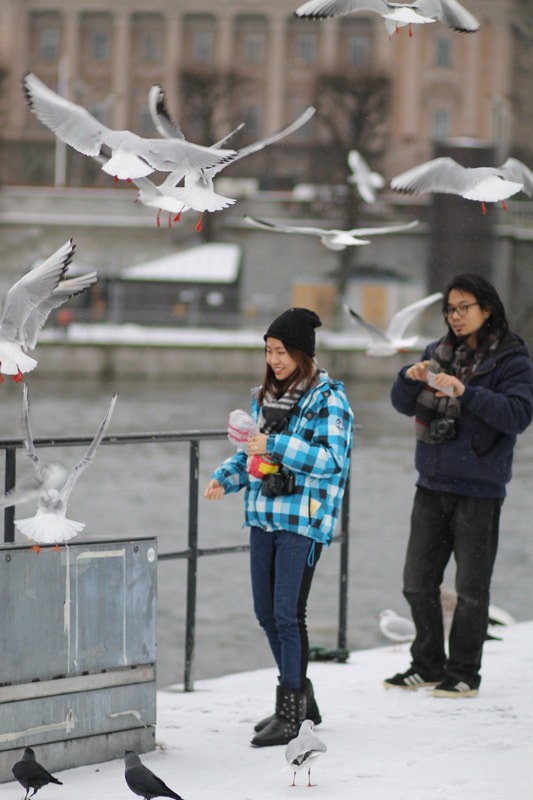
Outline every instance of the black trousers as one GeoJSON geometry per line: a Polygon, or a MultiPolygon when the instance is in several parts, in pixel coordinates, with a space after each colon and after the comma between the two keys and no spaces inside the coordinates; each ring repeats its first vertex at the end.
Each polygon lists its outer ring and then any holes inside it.
{"type": "Polygon", "coordinates": [[[404,594],[410,606],[416,630],[416,637],[411,648],[413,666],[428,680],[447,677],[468,682],[473,687],[479,687],[482,652],[487,630],[490,585],[498,544],[500,513],[503,499],[471,497],[417,487],[411,518],[411,528],[404,570],[404,594]],[[445,569],[453,553],[456,563],[456,580],[457,602],[449,637],[448,659],[445,651],[440,589],[445,569]]]}

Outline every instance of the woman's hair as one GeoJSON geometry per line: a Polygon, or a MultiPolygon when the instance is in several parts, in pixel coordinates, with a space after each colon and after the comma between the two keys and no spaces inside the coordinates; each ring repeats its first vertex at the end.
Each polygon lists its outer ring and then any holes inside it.
{"type": "MultiPolygon", "coordinates": [[[[498,333],[501,337],[509,328],[503,304],[495,288],[486,278],[478,274],[466,273],[454,277],[445,288],[442,307],[445,318],[448,304],[448,296],[453,289],[473,294],[482,309],[491,311],[490,315],[483,325],[478,335],[478,342],[482,341],[487,333],[498,333]]],[[[452,338],[457,338],[448,324],[452,338]]]]}
{"type": "Polygon", "coordinates": [[[265,373],[258,397],[259,405],[262,405],[265,394],[268,390],[277,399],[287,392],[292,393],[298,384],[302,382],[304,393],[309,388],[317,370],[316,363],[313,357],[301,350],[292,347],[284,343],[284,346],[287,352],[296,363],[296,368],[290,376],[282,381],[278,380],[269,364],[266,365],[265,373]]]}

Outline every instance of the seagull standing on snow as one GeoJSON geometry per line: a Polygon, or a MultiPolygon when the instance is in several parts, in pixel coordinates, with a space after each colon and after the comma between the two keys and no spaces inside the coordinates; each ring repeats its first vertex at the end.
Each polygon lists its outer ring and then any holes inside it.
{"type": "MultiPolygon", "coordinates": [[[[28,272],[8,290],[2,314],[0,318],[0,372],[12,376],[17,383],[23,379],[24,374],[34,369],[37,364],[36,360],[27,355],[24,351],[35,348],[38,334],[52,310],[58,307],[70,298],[85,290],[97,280],[96,272],[73,278],[62,280],[66,274],[76,246],[69,240],[41,264],[28,272]]],[[[0,384],[4,380],[0,374],[0,384]]]]}
{"type": "Polygon", "coordinates": [[[50,783],[62,785],[62,781],[56,778],[47,771],[36,759],[34,750],[30,747],[26,747],[23,754],[22,759],[14,764],[12,771],[16,779],[23,787],[26,791],[25,800],[35,795],[39,789],[50,783]],[[30,795],[30,788],[34,791],[30,795]]]}
{"type": "Polygon", "coordinates": [[[165,783],[142,763],[138,755],[134,751],[128,750],[124,753],[125,769],[125,779],[128,786],[132,792],[147,800],[151,800],[156,797],[168,797],[177,800],[182,800],[179,794],[170,789],[165,783]]]}
{"type": "Polygon", "coordinates": [[[244,220],[254,227],[279,233],[291,233],[318,237],[324,246],[331,250],[338,251],[342,250],[349,246],[353,246],[370,244],[370,240],[360,238],[366,236],[381,235],[403,231],[413,228],[418,224],[418,220],[403,224],[369,228],[356,228],[351,230],[329,229],[307,226],[296,226],[282,225],[245,215],[244,220]]]}
{"type": "Polygon", "coordinates": [[[49,88],[30,72],[24,78],[23,84],[26,97],[32,111],[43,124],[55,133],[59,139],[85,155],[94,157],[100,155],[109,156],[101,169],[117,179],[129,180],[146,176],[157,170],[165,172],[211,167],[234,155],[234,150],[213,149],[190,143],[182,138],[165,139],[141,137],[128,130],[112,130],[101,123],[84,108],[64,98],[49,88]]]}
{"type": "Polygon", "coordinates": [[[387,31],[391,37],[401,27],[409,25],[409,35],[412,35],[410,25],[431,23],[439,20],[452,29],[462,32],[469,33],[477,31],[480,26],[479,21],[465,8],[456,0],[417,0],[409,5],[383,0],[310,0],[301,6],[294,12],[296,16],[318,18],[341,16],[359,11],[371,11],[377,13],[384,19],[387,31]]]}
{"type": "Polygon", "coordinates": [[[524,164],[515,158],[509,158],[499,167],[480,167],[466,168],[450,157],[441,157],[421,164],[393,178],[390,183],[391,187],[396,190],[414,194],[433,193],[444,193],[455,194],[469,200],[480,201],[482,205],[482,212],[486,213],[485,202],[501,202],[506,210],[504,200],[521,191],[531,197],[533,196],[533,172],[524,164]]]}
{"type": "Polygon", "coordinates": [[[376,190],[383,188],[385,184],[385,180],[381,174],[371,170],[369,166],[365,160],[357,150],[351,150],[348,154],[348,164],[352,173],[347,179],[348,183],[355,185],[360,196],[368,204],[373,204],[376,200],[376,190]]]}
{"type": "Polygon", "coordinates": [[[285,755],[289,769],[293,770],[293,780],[291,785],[295,786],[296,776],[296,772],[306,767],[308,776],[308,786],[312,786],[310,777],[311,765],[312,760],[316,758],[322,753],[327,751],[327,747],[313,732],[314,724],[311,720],[307,719],[302,722],[298,735],[287,744],[285,755]]]}
{"type": "Polygon", "coordinates": [[[96,451],[109,425],[116,401],[118,395],[114,394],[93,440],[83,457],[70,472],[55,462],[42,470],[34,444],[29,417],[28,389],[24,384],[23,399],[23,425],[26,456],[33,462],[35,479],[30,485],[17,488],[8,493],[0,502],[0,507],[6,507],[24,503],[38,496],[38,507],[35,516],[15,521],[15,528],[30,540],[36,543],[33,549],[40,551],[39,544],[55,544],[55,549],[59,549],[59,543],[73,538],[85,528],[85,523],[72,520],[66,518],[67,504],[71,493],[80,475],[94,459],[96,451]]]}
{"type": "MultiPolygon", "coordinates": [[[[317,110],[310,105],[296,120],[286,127],[244,147],[214,166],[206,167],[194,167],[181,170],[174,170],[159,188],[164,190],[165,195],[181,202],[183,211],[190,207],[200,213],[200,218],[196,226],[197,231],[201,231],[204,212],[215,212],[231,206],[237,200],[215,193],[213,180],[220,171],[237,160],[257,152],[291,134],[307,123],[317,110]],[[178,185],[183,179],[183,187],[178,185]]],[[[212,147],[214,152],[219,152],[218,143],[212,147]]],[[[165,130],[165,124],[161,123],[160,131],[165,130]]]]}
{"type": "Polygon", "coordinates": [[[414,623],[410,620],[404,617],[399,616],[396,612],[390,609],[385,609],[377,615],[380,629],[384,636],[393,642],[394,646],[399,645],[404,642],[409,642],[414,640],[416,633],[414,623]]]}
{"type": "Polygon", "coordinates": [[[366,354],[381,357],[389,356],[408,349],[416,344],[418,336],[404,338],[404,332],[411,321],[423,310],[443,297],[442,292],[437,292],[407,306],[394,314],[385,332],[365,320],[356,312],[345,304],[344,309],[366,332],[370,337],[371,343],[366,350],[366,354]]]}

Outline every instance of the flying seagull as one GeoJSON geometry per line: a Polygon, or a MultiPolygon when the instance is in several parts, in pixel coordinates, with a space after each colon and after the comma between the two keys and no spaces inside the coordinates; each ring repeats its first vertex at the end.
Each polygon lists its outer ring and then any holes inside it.
{"type": "Polygon", "coordinates": [[[390,183],[392,189],[413,194],[436,193],[446,193],[458,195],[466,199],[481,202],[483,213],[486,213],[485,203],[502,201],[503,208],[507,209],[504,200],[521,191],[531,197],[533,196],[533,173],[525,164],[514,158],[508,158],[500,167],[476,167],[468,168],[463,166],[450,157],[441,157],[421,164],[393,178],[390,183]]]}
{"type": "Polygon", "coordinates": [[[391,37],[400,27],[409,26],[409,35],[412,35],[410,24],[427,24],[439,20],[452,29],[460,32],[469,33],[477,31],[480,26],[479,21],[465,8],[456,0],[417,0],[410,4],[405,4],[380,0],[310,0],[298,8],[294,13],[299,17],[323,18],[340,16],[360,11],[371,11],[380,15],[384,20],[387,31],[391,37]]]}
{"type": "Polygon", "coordinates": [[[322,753],[327,751],[327,747],[323,741],[313,733],[314,723],[310,720],[306,719],[301,724],[298,735],[287,744],[285,755],[289,769],[293,770],[293,777],[292,786],[296,786],[296,772],[306,767],[308,776],[308,786],[312,786],[310,775],[312,761],[322,753]]]}
{"type": "Polygon", "coordinates": [[[280,233],[288,233],[305,235],[318,237],[327,249],[338,251],[342,250],[349,246],[353,246],[370,244],[370,240],[360,237],[388,234],[408,230],[419,224],[417,220],[403,224],[369,228],[357,228],[349,230],[333,229],[326,229],[309,226],[289,226],[258,219],[250,216],[245,216],[244,220],[253,227],[280,233]]]}
{"type": "MultiPolygon", "coordinates": [[[[182,210],[193,209],[201,213],[196,228],[197,232],[201,230],[204,212],[215,212],[231,206],[237,200],[222,195],[215,192],[213,180],[221,170],[238,160],[259,151],[291,134],[307,123],[316,112],[315,107],[309,106],[297,119],[284,128],[266,136],[236,151],[230,156],[214,166],[208,167],[195,167],[172,171],[159,189],[164,191],[165,196],[181,202],[182,210]],[[182,180],[184,185],[178,187],[182,180]]],[[[169,134],[175,125],[168,112],[164,100],[164,93],[160,86],[152,87],[149,106],[157,129],[164,135],[169,134]]],[[[240,126],[221,141],[224,142],[238,130],[240,126]]],[[[211,149],[219,153],[219,141],[211,149]]]]}
{"type": "Polygon", "coordinates": [[[26,747],[21,760],[15,763],[11,769],[16,779],[23,787],[26,791],[25,800],[35,795],[38,790],[49,783],[62,785],[62,782],[49,773],[36,759],[34,750],[30,747],[26,747]],[[30,795],[30,788],[34,791],[30,795]]]}
{"type": "Polygon", "coordinates": [[[102,154],[108,157],[101,169],[117,179],[129,180],[146,176],[157,170],[164,172],[211,167],[234,155],[234,150],[213,149],[191,143],[181,138],[144,138],[128,130],[112,130],[100,122],[83,107],[66,99],[49,88],[33,74],[29,73],[23,79],[24,92],[31,109],[40,121],[57,135],[59,139],[85,155],[93,157],[102,154]]]}
{"type": "Polygon", "coordinates": [[[385,180],[381,174],[371,170],[369,166],[358,150],[351,150],[348,154],[348,164],[352,173],[347,179],[349,183],[355,185],[359,194],[366,204],[373,204],[376,200],[376,190],[383,188],[385,184],[385,180]]]}
{"type": "Polygon", "coordinates": [[[147,800],[151,800],[156,797],[165,797],[174,798],[174,800],[183,800],[180,796],[171,789],[157,776],[153,772],[143,765],[138,755],[134,751],[128,750],[124,753],[125,769],[125,779],[128,786],[132,792],[147,800]]]}
{"type": "MultiPolygon", "coordinates": [[[[158,186],[147,177],[143,177],[131,180],[139,190],[137,198],[144,206],[157,208],[158,212],[156,220],[159,228],[161,211],[167,211],[169,215],[169,228],[173,220],[177,221],[188,208],[173,192],[183,176],[181,172],[170,172],[158,186]]],[[[167,107],[164,92],[161,86],[157,84],[150,88],[148,99],[149,110],[154,124],[160,135],[166,138],[177,138],[185,141],[185,137],[177,122],[172,118],[167,107]]],[[[242,129],[245,124],[241,122],[238,126],[212,145],[213,149],[217,150],[223,147],[227,141],[242,129]]]]}
{"type": "MultiPolygon", "coordinates": [[[[26,350],[35,348],[38,334],[52,310],[86,289],[97,280],[96,272],[62,280],[66,275],[76,247],[70,239],[41,264],[28,272],[8,290],[0,320],[0,372],[12,376],[16,382],[21,381],[26,373],[34,369],[38,362],[26,354],[26,350]]],[[[0,384],[5,379],[0,374],[0,384]]]]}
{"type": "Polygon", "coordinates": [[[352,317],[367,333],[371,339],[371,343],[365,352],[369,355],[383,357],[392,355],[397,352],[408,349],[416,344],[418,336],[404,338],[404,333],[409,323],[423,310],[443,297],[442,293],[437,292],[410,304],[394,314],[385,332],[370,323],[366,322],[358,313],[345,304],[344,309],[348,315],[352,317]]]}
{"type": "Polygon", "coordinates": [[[412,641],[415,637],[416,633],[414,623],[410,619],[400,616],[394,611],[390,609],[385,609],[377,615],[379,622],[379,627],[384,636],[393,642],[394,646],[399,645],[402,643],[412,641]]]}
{"type": "Polygon", "coordinates": [[[26,456],[32,461],[34,470],[34,479],[31,483],[17,487],[0,499],[0,507],[17,505],[38,498],[37,512],[33,517],[15,520],[15,525],[18,531],[35,543],[34,549],[39,552],[41,544],[55,544],[55,549],[59,549],[59,543],[73,538],[85,528],[85,523],[66,518],[67,505],[71,493],[79,477],[94,459],[96,451],[106,432],[116,403],[117,395],[113,396],[94,438],[82,459],[69,472],[61,465],[55,462],[42,469],[33,440],[29,417],[28,389],[24,384],[23,395],[23,425],[26,456]]]}

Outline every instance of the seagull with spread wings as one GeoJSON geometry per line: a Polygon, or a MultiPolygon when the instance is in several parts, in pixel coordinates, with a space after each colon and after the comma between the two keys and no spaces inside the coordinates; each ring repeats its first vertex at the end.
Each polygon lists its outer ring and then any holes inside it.
{"type": "MultiPolygon", "coordinates": [[[[96,271],[71,278],[65,278],[76,247],[70,239],[42,263],[28,272],[8,289],[0,321],[0,373],[9,375],[17,382],[21,381],[26,373],[34,369],[38,362],[27,354],[26,350],[35,348],[38,334],[52,310],[60,306],[70,298],[82,292],[97,280],[96,271]]],[[[5,379],[0,375],[0,384],[5,379]]]]}
{"type": "Polygon", "coordinates": [[[43,125],[55,133],[58,138],[82,154],[94,157],[102,154],[107,157],[101,169],[117,179],[129,180],[146,176],[157,170],[164,172],[212,167],[235,155],[235,150],[215,149],[194,144],[180,137],[171,138],[144,138],[128,130],[114,130],[107,127],[88,112],[84,107],[68,100],[52,90],[33,74],[29,73],[23,79],[24,92],[31,109],[43,125]]]}
{"type": "Polygon", "coordinates": [[[450,157],[440,157],[421,164],[393,178],[390,183],[392,189],[412,194],[437,193],[445,193],[458,195],[466,199],[481,202],[483,213],[486,213],[485,202],[502,202],[503,208],[507,209],[504,200],[521,191],[531,197],[533,196],[533,172],[522,162],[514,158],[508,158],[500,167],[465,167],[450,157]]]}
{"type": "Polygon", "coordinates": [[[474,16],[456,0],[417,0],[410,4],[397,3],[386,0],[309,0],[295,10],[295,16],[317,18],[336,17],[360,11],[370,11],[379,14],[384,20],[387,31],[391,37],[400,27],[409,26],[409,35],[412,36],[410,24],[425,24],[440,21],[452,29],[460,32],[471,33],[479,29],[480,23],[474,16]]]}
{"type": "Polygon", "coordinates": [[[410,322],[423,310],[443,297],[442,292],[437,292],[410,304],[394,314],[385,332],[365,320],[356,312],[348,306],[344,305],[345,311],[357,324],[363,328],[372,341],[366,350],[366,354],[381,357],[390,356],[414,346],[418,340],[418,336],[408,337],[404,336],[405,331],[410,322]]]}
{"type": "Polygon", "coordinates": [[[358,228],[349,230],[333,229],[327,229],[311,226],[296,226],[279,224],[259,219],[245,215],[244,220],[253,227],[279,233],[288,233],[312,236],[319,238],[323,245],[331,250],[337,251],[342,250],[349,246],[353,246],[370,244],[370,240],[361,237],[394,233],[411,229],[418,224],[418,219],[409,223],[367,228],[358,228]]]}
{"type": "Polygon", "coordinates": [[[39,544],[55,544],[55,549],[59,549],[59,543],[70,540],[85,528],[85,523],[71,520],[66,517],[67,504],[71,493],[81,474],[93,461],[97,450],[108,428],[117,398],[116,393],[112,398],[107,410],[89,447],[83,457],[70,471],[55,461],[41,469],[30,426],[28,392],[27,386],[24,384],[23,399],[23,425],[26,456],[31,460],[34,470],[34,478],[30,483],[16,487],[0,500],[0,508],[24,503],[37,498],[38,504],[37,512],[33,517],[15,520],[15,525],[18,531],[36,544],[33,549],[40,551],[39,544]]]}

